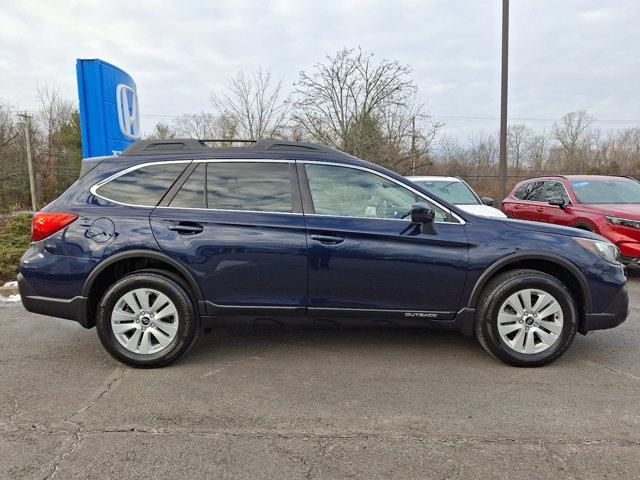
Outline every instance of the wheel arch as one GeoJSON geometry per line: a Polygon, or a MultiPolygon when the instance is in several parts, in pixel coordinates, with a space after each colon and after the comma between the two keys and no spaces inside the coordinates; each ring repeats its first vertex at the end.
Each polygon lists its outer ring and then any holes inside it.
{"type": "Polygon", "coordinates": [[[579,323],[583,322],[585,314],[591,313],[591,293],[587,282],[583,274],[574,264],[559,256],[546,252],[528,252],[512,254],[496,262],[484,271],[474,286],[468,302],[469,307],[476,308],[482,292],[490,280],[500,273],[514,269],[527,268],[545,272],[557,278],[567,285],[576,301],[579,315],[579,323]]]}
{"type": "Polygon", "coordinates": [[[98,302],[112,281],[120,275],[142,270],[165,270],[173,277],[177,277],[183,282],[183,287],[187,287],[194,301],[196,311],[200,311],[199,304],[205,304],[201,289],[191,274],[183,265],[161,252],[140,249],[120,252],[110,257],[96,266],[87,279],[83,287],[82,296],[87,297],[86,308],[86,326],[90,328],[95,325],[95,310],[98,302]]]}

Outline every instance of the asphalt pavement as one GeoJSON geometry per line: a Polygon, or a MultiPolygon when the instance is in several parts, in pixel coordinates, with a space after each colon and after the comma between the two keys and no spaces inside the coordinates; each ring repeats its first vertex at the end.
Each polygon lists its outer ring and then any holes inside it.
{"type": "Polygon", "coordinates": [[[335,478],[588,479],[593,478],[640,479],[640,275],[631,280],[631,315],[625,323],[616,329],[579,336],[567,354],[552,365],[538,369],[520,369],[504,365],[487,354],[475,340],[456,334],[405,330],[220,329],[199,337],[186,356],[167,368],[140,371],[122,366],[105,353],[95,332],[66,321],[26,313],[19,303],[0,303],[0,479],[64,479],[335,478]]]}

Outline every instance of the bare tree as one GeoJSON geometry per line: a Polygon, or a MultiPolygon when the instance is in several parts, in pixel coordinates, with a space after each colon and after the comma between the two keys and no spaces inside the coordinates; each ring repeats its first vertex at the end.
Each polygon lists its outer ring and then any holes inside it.
{"type": "Polygon", "coordinates": [[[274,80],[270,70],[259,69],[256,73],[248,74],[241,70],[233,77],[229,81],[224,90],[220,94],[212,93],[210,97],[212,104],[222,118],[226,118],[235,125],[237,134],[250,139],[273,138],[280,138],[285,135],[289,111],[289,106],[282,94],[282,79],[274,80]]]}
{"type": "Polygon", "coordinates": [[[529,146],[528,150],[529,158],[529,165],[533,170],[535,172],[540,172],[545,168],[549,153],[549,137],[547,133],[543,131],[532,135],[529,139],[529,146]]]}
{"type": "Polygon", "coordinates": [[[507,136],[508,158],[512,166],[518,171],[521,169],[527,157],[532,146],[531,143],[531,137],[533,133],[525,124],[515,124],[513,125],[509,125],[507,132],[507,136]]]}
{"type": "Polygon", "coordinates": [[[42,129],[44,136],[44,140],[47,150],[47,154],[50,155],[51,151],[55,146],[56,140],[55,135],[66,125],[70,123],[72,115],[76,109],[74,104],[70,101],[61,97],[57,89],[45,85],[37,87],[37,95],[40,103],[40,107],[36,115],[36,119],[42,129]]]}
{"type": "Polygon", "coordinates": [[[164,122],[157,122],[152,132],[146,135],[146,139],[171,139],[176,137],[176,133],[170,125],[164,122]]]}
{"type": "Polygon", "coordinates": [[[564,162],[565,168],[573,170],[580,170],[587,164],[588,160],[585,156],[589,151],[597,137],[597,133],[591,128],[596,119],[583,110],[573,112],[570,112],[564,115],[559,123],[555,123],[552,131],[554,139],[559,143],[561,152],[564,162]]]}
{"type": "Polygon", "coordinates": [[[387,60],[375,61],[373,54],[357,49],[342,48],[335,56],[327,56],[324,62],[317,64],[311,72],[302,71],[297,82],[292,104],[294,108],[293,118],[298,128],[313,140],[334,146],[348,153],[402,169],[407,171],[406,160],[414,160],[416,156],[423,158],[431,145],[440,124],[431,121],[424,111],[424,106],[416,97],[417,87],[409,77],[411,69],[396,62],[387,60]],[[415,117],[416,129],[412,126],[415,117]]]}
{"type": "Polygon", "coordinates": [[[234,137],[236,129],[234,124],[227,116],[217,116],[211,113],[205,112],[191,114],[183,114],[176,118],[173,123],[173,128],[176,136],[182,137],[202,139],[229,139],[234,137]]]}
{"type": "Polygon", "coordinates": [[[70,170],[79,167],[81,155],[77,149],[70,151],[68,145],[61,140],[61,133],[74,122],[73,114],[77,112],[75,105],[70,101],[62,97],[57,89],[45,85],[37,87],[37,91],[40,107],[35,117],[36,121],[32,137],[35,146],[34,163],[38,202],[62,189],[62,175],[66,177],[70,170]]]}

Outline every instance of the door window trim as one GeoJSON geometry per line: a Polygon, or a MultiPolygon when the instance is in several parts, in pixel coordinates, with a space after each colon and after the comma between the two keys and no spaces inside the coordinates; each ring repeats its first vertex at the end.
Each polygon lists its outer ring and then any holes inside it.
{"type": "MultiPolygon", "coordinates": [[[[304,166],[307,164],[328,165],[365,171],[386,179],[410,191],[415,194],[420,198],[429,202],[436,206],[457,220],[457,222],[445,221],[435,221],[435,223],[444,224],[464,225],[466,222],[457,214],[421,192],[404,183],[376,170],[366,167],[336,162],[305,160],[298,160],[297,164],[301,166],[304,173],[304,179],[307,185],[301,185],[303,198],[307,195],[312,201],[309,183],[304,166]]],[[[346,215],[332,215],[309,213],[304,212],[306,216],[344,218],[348,218],[374,220],[390,220],[407,222],[407,219],[391,218],[382,218],[346,215]]]]}

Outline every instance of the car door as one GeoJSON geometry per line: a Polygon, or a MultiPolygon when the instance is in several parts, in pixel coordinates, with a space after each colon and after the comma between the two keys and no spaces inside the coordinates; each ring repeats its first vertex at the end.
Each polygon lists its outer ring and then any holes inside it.
{"type": "Polygon", "coordinates": [[[571,200],[563,183],[557,180],[551,180],[546,182],[545,196],[544,217],[544,222],[560,225],[568,226],[572,218],[571,211],[571,200]],[[559,197],[563,199],[565,203],[565,207],[561,208],[555,205],[551,205],[547,202],[554,197],[559,197]]]}
{"type": "Polygon", "coordinates": [[[295,163],[286,161],[260,161],[217,160],[195,162],[188,178],[181,186],[175,186],[161,205],[153,211],[150,221],[155,237],[164,252],[184,265],[194,275],[206,298],[208,314],[263,312],[265,308],[280,312],[303,313],[306,307],[307,264],[305,226],[301,208],[295,163]]]}
{"type": "Polygon", "coordinates": [[[301,185],[308,239],[308,285],[310,314],[353,314],[358,312],[366,315],[416,317],[447,320],[453,318],[457,310],[466,279],[468,256],[468,244],[463,220],[431,202],[431,206],[436,212],[437,235],[419,233],[417,226],[403,216],[408,214],[415,200],[428,201],[422,194],[383,174],[363,167],[317,162],[299,162],[298,169],[301,185]]]}

